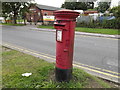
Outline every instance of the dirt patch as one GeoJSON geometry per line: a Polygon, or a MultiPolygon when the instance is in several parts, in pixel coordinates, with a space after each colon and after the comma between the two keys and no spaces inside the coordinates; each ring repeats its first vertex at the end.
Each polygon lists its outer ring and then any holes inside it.
{"type": "Polygon", "coordinates": [[[57,82],[55,78],[55,70],[52,70],[49,74],[49,76],[48,80],[53,80],[51,81],[57,82]]]}
{"type": "MultiPolygon", "coordinates": [[[[90,78],[85,79],[87,80],[88,84],[88,85],[84,87],[86,88],[105,88],[103,87],[96,81],[90,78]]],[[[49,73],[49,77],[48,80],[52,80],[53,82],[57,82],[55,78],[55,71],[53,70],[49,73]]],[[[72,81],[78,83],[76,82],[80,82],[77,77],[73,76],[72,77],[72,81]]]]}
{"type": "Polygon", "coordinates": [[[107,83],[113,88],[120,88],[120,84],[113,82],[112,82],[108,80],[97,77],[107,83]]]}
{"type": "Polygon", "coordinates": [[[88,81],[88,85],[84,87],[87,88],[105,88],[102,86],[96,81],[92,79],[89,79],[88,81]]]}
{"type": "Polygon", "coordinates": [[[7,52],[13,50],[9,48],[3,46],[2,48],[2,52],[7,52]]]}
{"type": "MultiPolygon", "coordinates": [[[[88,78],[86,79],[88,83],[87,84],[84,88],[105,88],[101,85],[99,84],[101,83],[97,83],[99,82],[91,78],[88,78]]],[[[106,80],[99,78],[97,79],[101,79],[99,80],[103,81],[109,85],[113,88],[120,88],[120,85],[116,83],[106,80]]],[[[55,71],[53,70],[49,73],[49,77],[48,80],[52,80],[53,82],[57,82],[55,78],[55,71]]],[[[77,82],[81,82],[76,78],[78,77],[73,76],[72,79],[72,81],[77,82]]]]}

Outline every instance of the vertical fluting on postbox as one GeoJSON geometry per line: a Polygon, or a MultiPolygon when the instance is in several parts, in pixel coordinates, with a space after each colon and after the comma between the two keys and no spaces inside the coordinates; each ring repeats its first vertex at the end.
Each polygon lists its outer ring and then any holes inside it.
{"type": "Polygon", "coordinates": [[[70,81],[71,77],[72,79],[72,65],[73,59],[74,43],[74,32],[76,21],[76,17],[80,16],[79,15],[79,13],[71,10],[63,9],[65,10],[59,10],[54,12],[55,17],[56,19],[56,23],[55,21],[54,26],[56,30],[56,63],[55,74],[56,80],[61,82],[63,81],[67,82],[70,81]]]}

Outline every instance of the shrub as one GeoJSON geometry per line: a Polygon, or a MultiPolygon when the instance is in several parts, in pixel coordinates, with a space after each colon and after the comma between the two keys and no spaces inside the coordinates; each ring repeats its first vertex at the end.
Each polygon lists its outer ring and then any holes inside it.
{"type": "Polygon", "coordinates": [[[79,22],[77,23],[77,27],[82,27],[95,28],[107,28],[116,29],[120,29],[120,18],[116,18],[118,19],[109,20],[105,20],[101,22],[100,21],[96,21],[87,23],[85,22],[79,22]]]}
{"type": "Polygon", "coordinates": [[[102,23],[102,27],[105,28],[109,28],[120,29],[120,25],[119,27],[120,23],[120,20],[116,19],[112,19],[114,20],[104,20],[102,23]]]}

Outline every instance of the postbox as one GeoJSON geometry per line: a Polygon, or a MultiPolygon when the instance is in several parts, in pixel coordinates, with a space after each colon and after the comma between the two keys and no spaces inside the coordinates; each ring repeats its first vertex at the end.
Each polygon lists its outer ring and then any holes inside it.
{"type": "Polygon", "coordinates": [[[69,10],[66,9],[62,10],[54,11],[54,13],[56,21],[54,24],[54,28],[56,29],[56,63],[55,74],[56,80],[61,82],[63,81],[68,82],[72,77],[72,68],[73,56],[74,40],[74,31],[76,23],[76,17],[80,16],[79,15],[79,13],[72,10],[69,10]]]}

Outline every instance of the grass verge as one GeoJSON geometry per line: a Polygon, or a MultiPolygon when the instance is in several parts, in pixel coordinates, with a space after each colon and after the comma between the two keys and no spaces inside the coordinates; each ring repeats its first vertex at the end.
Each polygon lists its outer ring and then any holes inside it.
{"type": "Polygon", "coordinates": [[[1,23],[1,25],[5,25],[14,26],[24,26],[24,24],[18,24],[6,23],[1,23]]]}
{"type": "Polygon", "coordinates": [[[114,29],[106,29],[92,28],[86,28],[80,27],[76,27],[75,30],[78,31],[82,32],[95,33],[105,34],[114,35],[120,34],[120,30],[114,29]]]}
{"type": "MultiPolygon", "coordinates": [[[[98,28],[88,28],[80,27],[76,27],[75,30],[81,32],[94,33],[107,34],[111,35],[115,35],[119,34],[120,36],[120,30],[116,29],[104,29],[100,28],[102,29],[98,28]]],[[[54,27],[52,26],[38,26],[38,28],[45,28],[54,29],[54,27]]]]}
{"type": "Polygon", "coordinates": [[[102,80],[87,73],[80,69],[76,68],[73,69],[73,76],[72,80],[68,83],[62,82],[61,83],[56,81],[54,77],[55,77],[54,70],[54,65],[53,63],[49,63],[43,60],[20,52],[3,47],[3,51],[2,56],[3,56],[2,65],[2,70],[3,84],[3,88],[110,88],[111,86],[102,80]],[[20,74],[24,74],[22,73],[32,73],[32,75],[28,77],[25,77],[20,74]]]}
{"type": "Polygon", "coordinates": [[[38,28],[45,28],[52,29],[56,29],[52,26],[42,25],[39,25],[38,28]]]}

